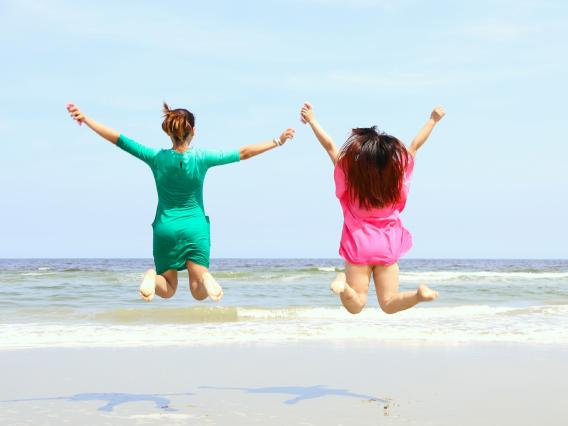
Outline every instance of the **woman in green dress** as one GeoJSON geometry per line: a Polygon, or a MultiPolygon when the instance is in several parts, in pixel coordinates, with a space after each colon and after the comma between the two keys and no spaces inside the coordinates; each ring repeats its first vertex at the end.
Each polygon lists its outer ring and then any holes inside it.
{"type": "Polygon", "coordinates": [[[151,301],[155,294],[163,298],[170,298],[175,294],[178,282],[177,271],[187,269],[189,273],[189,286],[194,299],[201,300],[209,297],[216,302],[224,295],[222,289],[209,272],[210,248],[210,229],[209,218],[205,214],[203,199],[203,183],[206,172],[210,167],[227,164],[247,159],[282,145],[294,136],[294,129],[288,128],[277,138],[262,143],[245,146],[237,150],[221,151],[206,150],[190,148],[190,144],[195,136],[195,116],[186,109],[171,109],[164,103],[164,117],[162,128],[171,139],[173,146],[169,149],[156,149],[144,146],[118,132],[95,121],[81,112],[75,105],[69,104],[67,108],[72,118],[80,124],[84,123],[100,136],[146,163],[152,171],[156,185],[158,197],[158,204],[153,225],[153,252],[155,269],[149,269],[144,275],[140,288],[140,296],[147,301],[151,301]]]}

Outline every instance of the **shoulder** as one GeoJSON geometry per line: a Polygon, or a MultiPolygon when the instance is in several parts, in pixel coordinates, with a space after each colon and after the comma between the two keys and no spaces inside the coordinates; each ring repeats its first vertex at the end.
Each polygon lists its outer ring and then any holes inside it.
{"type": "Polygon", "coordinates": [[[158,148],[154,151],[156,152],[156,157],[163,157],[167,156],[171,154],[171,150],[169,149],[162,148],[158,148]]]}
{"type": "Polygon", "coordinates": [[[405,147],[406,151],[412,159],[414,159],[416,155],[417,152],[416,149],[411,146],[406,146],[401,140],[401,144],[405,147]]]}
{"type": "Polygon", "coordinates": [[[342,166],[338,161],[334,166],[334,170],[333,174],[335,182],[338,183],[345,182],[346,178],[345,172],[342,166]]]}
{"type": "Polygon", "coordinates": [[[211,156],[214,151],[208,149],[200,148],[190,148],[187,152],[186,150],[186,155],[190,156],[197,159],[204,159],[208,157],[209,156],[211,156]]]}

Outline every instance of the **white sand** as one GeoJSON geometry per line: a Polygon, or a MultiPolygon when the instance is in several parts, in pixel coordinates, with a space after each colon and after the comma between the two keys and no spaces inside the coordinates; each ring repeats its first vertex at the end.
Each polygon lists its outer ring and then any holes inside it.
{"type": "Polygon", "coordinates": [[[2,374],[0,395],[0,425],[121,424],[264,425],[565,425],[567,420],[564,399],[568,391],[565,376],[568,348],[557,346],[503,345],[386,345],[352,346],[325,344],[269,346],[220,346],[177,348],[104,349],[47,349],[0,351],[2,374]],[[99,411],[108,401],[92,400],[98,393],[120,402],[110,411],[99,411]],[[165,399],[171,412],[159,407],[165,399]]]}

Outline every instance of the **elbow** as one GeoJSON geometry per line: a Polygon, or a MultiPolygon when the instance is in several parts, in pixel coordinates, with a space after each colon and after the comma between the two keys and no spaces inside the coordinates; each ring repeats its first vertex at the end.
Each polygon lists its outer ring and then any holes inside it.
{"type": "Polygon", "coordinates": [[[246,160],[252,157],[253,155],[251,151],[245,148],[241,148],[239,151],[241,161],[246,160]]]}
{"type": "Polygon", "coordinates": [[[250,156],[245,149],[240,149],[239,152],[240,156],[240,160],[242,161],[247,159],[251,157],[250,156]]]}

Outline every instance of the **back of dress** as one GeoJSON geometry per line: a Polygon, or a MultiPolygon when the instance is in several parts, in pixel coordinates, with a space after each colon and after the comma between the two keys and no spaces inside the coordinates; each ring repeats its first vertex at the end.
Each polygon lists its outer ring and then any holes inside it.
{"type": "Polygon", "coordinates": [[[163,149],[156,155],[153,171],[154,174],[160,207],[163,209],[183,209],[203,213],[203,182],[207,170],[203,155],[200,151],[191,149],[183,153],[163,149]]]}
{"type": "Polygon", "coordinates": [[[188,149],[184,152],[178,152],[172,149],[157,150],[142,145],[121,134],[116,145],[146,163],[150,168],[154,176],[158,195],[158,204],[153,224],[153,254],[157,273],[172,269],[179,270],[184,269],[188,260],[205,267],[209,267],[210,231],[210,222],[204,211],[203,198],[203,181],[207,171],[211,167],[241,160],[239,150],[229,151],[217,151],[188,149]]]}
{"type": "Polygon", "coordinates": [[[402,191],[400,199],[395,205],[382,208],[376,208],[366,209],[350,196],[347,185],[347,178],[339,163],[335,166],[334,175],[336,187],[336,195],[339,200],[343,210],[344,220],[339,253],[344,259],[353,264],[378,264],[389,265],[394,263],[412,247],[412,237],[402,224],[399,215],[405,208],[411,178],[414,166],[414,158],[409,155],[404,177],[402,191]]]}

